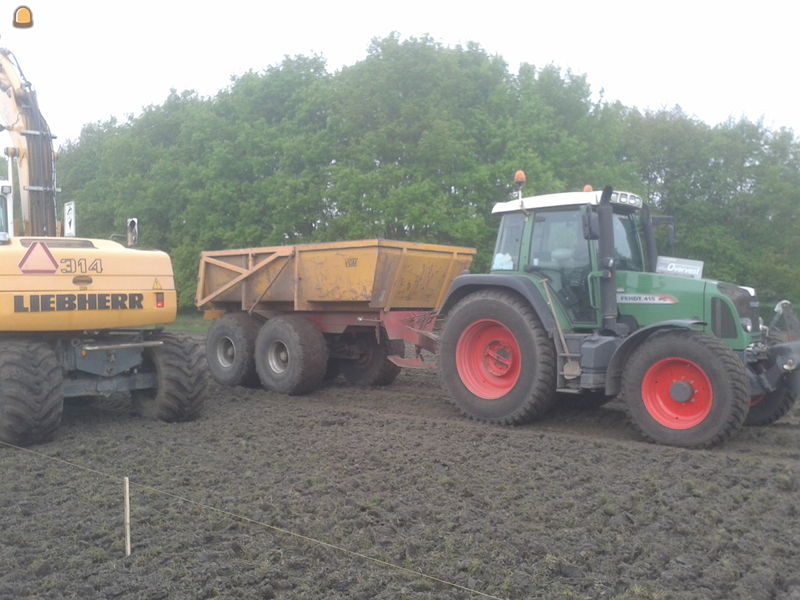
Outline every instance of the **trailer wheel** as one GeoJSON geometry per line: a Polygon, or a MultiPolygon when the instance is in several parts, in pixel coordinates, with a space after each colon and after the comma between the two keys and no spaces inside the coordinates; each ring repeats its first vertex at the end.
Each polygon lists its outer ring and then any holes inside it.
{"type": "Polygon", "coordinates": [[[162,346],[144,349],[140,372],[154,372],[156,376],[156,388],[132,391],[133,408],[136,413],[147,418],[154,418],[168,422],[182,422],[195,420],[201,414],[207,381],[206,359],[200,344],[189,336],[163,332],[151,339],[163,342],[162,346]]]}
{"type": "Polygon", "coordinates": [[[622,375],[622,394],[630,420],[645,437],[657,443],[686,447],[708,447],[722,442],[741,428],[749,407],[748,385],[744,366],[739,358],[718,339],[698,332],[683,330],[674,330],[655,335],[640,346],[629,361],[622,375]]]}
{"type": "Polygon", "coordinates": [[[206,341],[206,353],[209,370],[216,381],[224,385],[231,386],[242,385],[248,387],[256,387],[261,384],[254,363],[255,342],[262,320],[244,312],[226,314],[215,321],[209,330],[206,341]]]}
{"type": "Polygon", "coordinates": [[[0,439],[11,444],[24,445],[47,442],[52,438],[61,421],[63,410],[63,373],[52,348],[46,343],[21,340],[4,340],[0,347],[0,439]]]}
{"type": "Polygon", "coordinates": [[[540,321],[529,304],[516,295],[500,290],[483,290],[468,295],[452,309],[445,322],[440,345],[440,375],[455,404],[467,415],[477,420],[503,424],[517,424],[539,417],[551,408],[555,401],[556,364],[554,347],[540,321]]]}
{"type": "Polygon", "coordinates": [[[765,395],[751,398],[750,405],[744,424],[748,426],[760,426],[772,424],[788,413],[795,403],[797,398],[791,391],[787,384],[765,395]]]}
{"type": "Polygon", "coordinates": [[[261,328],[256,339],[255,354],[256,368],[262,384],[266,389],[290,395],[298,395],[310,392],[320,387],[327,369],[328,355],[328,347],[322,332],[310,321],[299,315],[282,315],[268,320],[261,328]]]}
{"type": "Polygon", "coordinates": [[[340,368],[343,375],[349,383],[361,386],[385,386],[391,384],[400,373],[401,368],[388,360],[387,356],[391,355],[404,356],[404,342],[400,340],[390,340],[382,339],[380,344],[372,333],[358,335],[357,343],[360,351],[359,359],[340,360],[340,368]]]}

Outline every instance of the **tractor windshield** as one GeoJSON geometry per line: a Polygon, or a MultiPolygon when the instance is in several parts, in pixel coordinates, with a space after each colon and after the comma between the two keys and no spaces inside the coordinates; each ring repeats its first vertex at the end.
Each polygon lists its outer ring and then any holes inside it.
{"type": "Polygon", "coordinates": [[[643,255],[640,244],[640,238],[638,234],[637,226],[632,214],[626,214],[614,213],[613,219],[615,254],[616,265],[618,270],[642,272],[645,270],[644,265],[643,255]]]}
{"type": "Polygon", "coordinates": [[[524,214],[520,212],[504,214],[501,221],[492,266],[492,270],[516,270],[518,266],[522,242],[522,236],[526,218],[524,214]]]}

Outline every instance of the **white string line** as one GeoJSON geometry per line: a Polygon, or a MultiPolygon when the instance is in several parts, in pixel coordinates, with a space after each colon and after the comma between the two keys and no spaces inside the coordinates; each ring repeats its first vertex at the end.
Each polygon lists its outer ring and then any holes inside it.
{"type": "MultiPolygon", "coordinates": [[[[264,527],[278,533],[341,552],[348,555],[408,574],[416,576],[485,598],[496,600],[506,600],[499,597],[431,575],[393,563],[356,551],[267,523],[212,506],[169,492],[130,480],[130,485],[159,494],[244,522],[264,527]]],[[[111,479],[123,479],[116,476],[60,458],[25,448],[0,440],[0,444],[30,454],[111,479]]]]}

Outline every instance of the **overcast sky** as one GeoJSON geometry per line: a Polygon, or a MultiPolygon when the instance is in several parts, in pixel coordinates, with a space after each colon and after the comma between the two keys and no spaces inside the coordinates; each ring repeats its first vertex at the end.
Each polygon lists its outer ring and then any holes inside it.
{"type": "Polygon", "coordinates": [[[172,87],[180,91],[190,89],[208,97],[229,84],[231,76],[277,64],[288,54],[323,55],[331,72],[364,59],[371,39],[384,37],[396,30],[403,38],[428,34],[447,47],[475,41],[488,52],[503,57],[514,74],[521,61],[541,66],[551,63],[586,76],[594,92],[633,107],[658,109],[680,105],[685,112],[712,125],[744,116],[772,128],[790,127],[800,136],[800,110],[797,66],[800,5],[789,0],[750,2],[699,0],[494,1],[473,3],[430,0],[307,2],[302,0],[218,2],[175,0],[124,2],[83,0],[22,0],[32,10],[34,25],[29,30],[11,27],[16,3],[0,3],[0,47],[11,48],[39,95],[40,107],[59,143],[78,137],[83,124],[139,114],[144,106],[163,103],[172,87]]]}

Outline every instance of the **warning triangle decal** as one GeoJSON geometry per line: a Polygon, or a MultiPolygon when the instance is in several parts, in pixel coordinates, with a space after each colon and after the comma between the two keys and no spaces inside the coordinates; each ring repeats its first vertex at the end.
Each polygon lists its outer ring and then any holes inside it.
{"type": "Polygon", "coordinates": [[[21,272],[25,274],[52,274],[56,272],[58,268],[57,262],[45,244],[39,241],[34,241],[28,249],[18,265],[21,272]]]}

